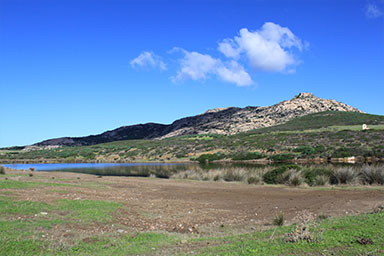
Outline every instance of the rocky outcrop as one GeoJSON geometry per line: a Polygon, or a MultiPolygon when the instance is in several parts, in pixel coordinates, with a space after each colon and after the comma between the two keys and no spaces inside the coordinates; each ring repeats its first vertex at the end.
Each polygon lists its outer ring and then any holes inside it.
{"type": "Polygon", "coordinates": [[[151,123],[120,127],[120,128],[97,135],[73,138],[68,137],[48,140],[35,144],[37,146],[60,145],[71,146],[90,145],[121,140],[142,139],[161,139],[176,136],[195,134],[234,134],[259,128],[268,127],[284,123],[294,118],[312,113],[328,111],[337,111],[362,112],[362,111],[335,100],[322,99],[317,97],[310,93],[301,93],[290,100],[284,101],[274,105],[266,107],[253,107],[251,106],[243,108],[232,107],[226,108],[220,108],[209,110],[200,115],[179,119],[169,125],[151,123]]]}

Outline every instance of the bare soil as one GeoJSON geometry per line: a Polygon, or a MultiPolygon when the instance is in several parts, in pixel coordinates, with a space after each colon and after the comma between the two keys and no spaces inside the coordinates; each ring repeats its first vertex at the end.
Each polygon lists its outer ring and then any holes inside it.
{"type": "MultiPolygon", "coordinates": [[[[112,224],[97,224],[77,227],[83,229],[87,229],[87,233],[108,232],[121,226],[126,234],[131,231],[164,231],[181,233],[206,235],[250,232],[267,228],[272,222],[275,215],[283,213],[288,223],[301,211],[305,209],[317,214],[332,216],[353,215],[365,212],[370,212],[376,204],[384,201],[384,190],[371,187],[365,189],[333,188],[322,189],[304,188],[293,188],[281,186],[251,185],[237,183],[159,179],[155,178],[111,177],[105,176],[101,178],[92,175],[58,172],[34,172],[32,178],[26,175],[7,178],[26,181],[74,184],[79,186],[43,186],[21,189],[6,189],[12,192],[12,196],[18,199],[45,202],[49,203],[60,199],[83,200],[102,200],[120,202],[125,206],[113,213],[112,224]]],[[[7,173],[18,174],[27,172],[12,171],[7,173]]],[[[65,229],[61,235],[65,236],[65,229]]],[[[72,230],[77,228],[73,225],[72,230]]]]}

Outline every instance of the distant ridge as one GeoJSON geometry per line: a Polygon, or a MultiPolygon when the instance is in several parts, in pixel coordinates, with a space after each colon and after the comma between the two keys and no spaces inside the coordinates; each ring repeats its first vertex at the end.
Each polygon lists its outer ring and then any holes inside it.
{"type": "Polygon", "coordinates": [[[315,96],[311,93],[301,93],[289,100],[283,101],[274,105],[265,107],[256,107],[250,106],[243,108],[234,107],[220,108],[209,110],[202,114],[183,118],[175,121],[170,125],[151,123],[141,124],[121,127],[101,134],[82,137],[66,137],[46,140],[33,145],[35,146],[78,146],[91,145],[122,140],[145,139],[160,139],[177,136],[195,134],[234,134],[260,128],[273,126],[284,123],[297,117],[313,113],[329,111],[363,112],[358,109],[337,101],[336,100],[322,99],[315,96]]]}

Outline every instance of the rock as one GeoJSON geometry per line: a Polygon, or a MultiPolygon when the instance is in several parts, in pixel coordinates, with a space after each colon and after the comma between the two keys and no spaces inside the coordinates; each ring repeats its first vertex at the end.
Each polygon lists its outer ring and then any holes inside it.
{"type": "Polygon", "coordinates": [[[48,213],[46,212],[40,212],[41,215],[48,215],[48,213]]]}

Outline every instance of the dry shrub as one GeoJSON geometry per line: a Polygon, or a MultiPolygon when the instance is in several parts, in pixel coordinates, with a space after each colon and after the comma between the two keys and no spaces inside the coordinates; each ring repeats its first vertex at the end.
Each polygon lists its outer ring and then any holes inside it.
{"type": "Polygon", "coordinates": [[[340,184],[348,184],[352,183],[355,179],[357,175],[353,168],[349,167],[343,167],[341,168],[335,169],[331,178],[333,182],[331,183],[340,184]]]}
{"type": "Polygon", "coordinates": [[[329,184],[329,177],[325,175],[319,175],[314,178],[313,185],[316,186],[324,186],[329,184]]]}
{"type": "Polygon", "coordinates": [[[228,169],[224,172],[223,177],[224,180],[227,181],[245,181],[247,177],[248,173],[246,169],[240,168],[236,168],[234,169],[228,169]]]}
{"type": "Polygon", "coordinates": [[[4,166],[0,166],[0,174],[5,174],[5,167],[4,166]]]}
{"type": "Polygon", "coordinates": [[[287,242],[293,242],[291,243],[302,241],[310,242],[314,242],[316,239],[316,235],[314,231],[314,230],[317,226],[316,219],[316,215],[312,213],[307,210],[302,210],[304,211],[299,212],[295,219],[297,222],[295,230],[287,234],[286,241],[287,242]]]}
{"type": "Polygon", "coordinates": [[[261,177],[259,176],[249,176],[247,180],[248,184],[260,184],[261,182],[261,177]]]}
{"type": "Polygon", "coordinates": [[[284,219],[284,215],[285,214],[281,213],[277,215],[276,215],[273,220],[273,224],[276,226],[283,226],[285,221],[284,219]]]}
{"type": "Polygon", "coordinates": [[[368,185],[376,184],[383,185],[384,183],[384,167],[374,166],[364,165],[361,169],[359,173],[359,177],[361,182],[364,184],[370,184],[368,185]]]}
{"type": "Polygon", "coordinates": [[[295,170],[289,170],[291,171],[289,175],[288,181],[288,185],[293,186],[300,186],[303,182],[304,179],[303,178],[301,174],[302,173],[295,170]]]}

